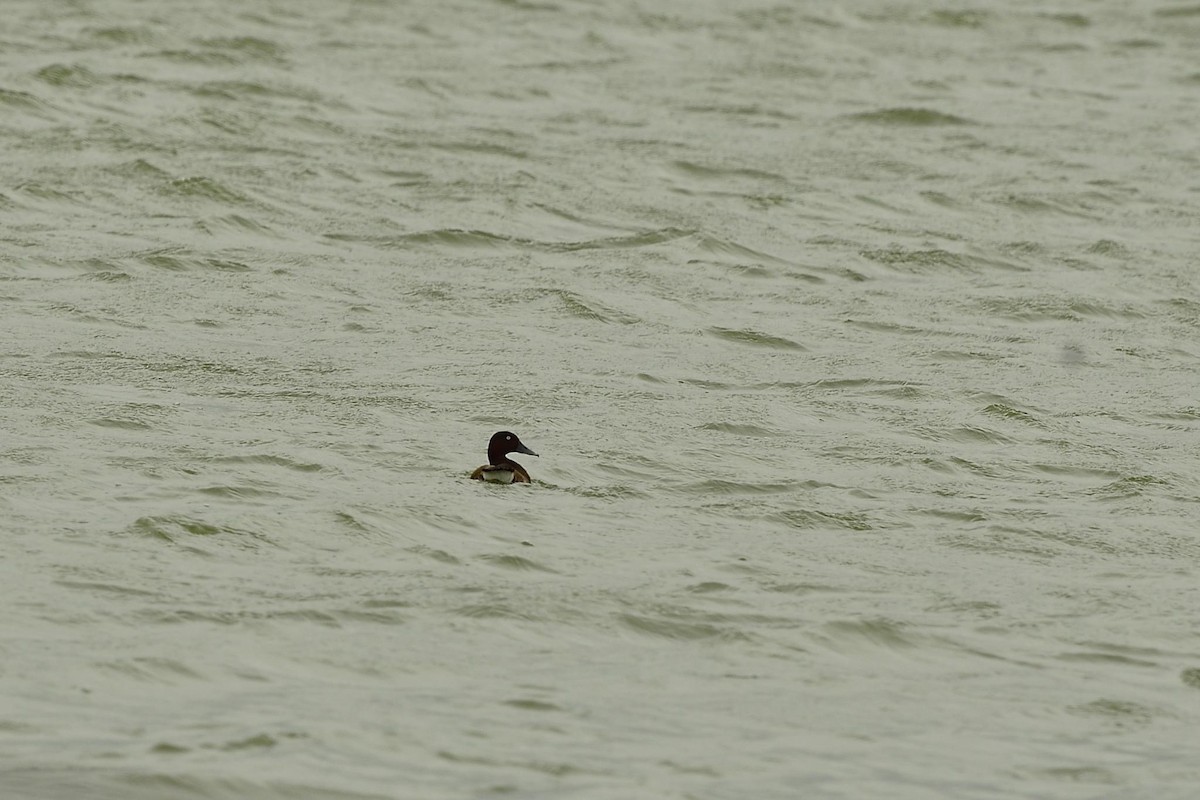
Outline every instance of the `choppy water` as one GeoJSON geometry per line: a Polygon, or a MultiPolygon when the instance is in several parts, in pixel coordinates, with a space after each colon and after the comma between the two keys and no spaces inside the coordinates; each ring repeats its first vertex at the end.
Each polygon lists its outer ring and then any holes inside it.
{"type": "Polygon", "coordinates": [[[1099,0],[1083,4],[592,2],[383,2],[39,3],[9,0],[0,37],[0,425],[0,787],[5,798],[1187,798],[1199,783],[1200,675],[1198,481],[1200,5],[1099,0]],[[467,481],[495,429],[513,428],[542,458],[525,460],[537,484],[502,488],[467,481]]]}

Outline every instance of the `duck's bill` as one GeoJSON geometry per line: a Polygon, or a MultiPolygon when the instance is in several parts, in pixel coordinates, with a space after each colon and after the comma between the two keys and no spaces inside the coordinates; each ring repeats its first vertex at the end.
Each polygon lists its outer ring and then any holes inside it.
{"type": "Polygon", "coordinates": [[[515,452],[516,452],[541,458],[538,454],[527,447],[525,445],[521,444],[515,452]]]}

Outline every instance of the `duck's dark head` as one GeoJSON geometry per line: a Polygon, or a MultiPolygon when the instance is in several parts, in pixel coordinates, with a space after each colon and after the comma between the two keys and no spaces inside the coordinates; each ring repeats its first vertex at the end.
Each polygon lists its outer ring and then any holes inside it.
{"type": "Polygon", "coordinates": [[[496,433],[491,437],[488,448],[489,464],[499,464],[504,462],[509,453],[520,453],[537,457],[536,453],[524,445],[515,434],[508,431],[501,431],[496,433]]]}

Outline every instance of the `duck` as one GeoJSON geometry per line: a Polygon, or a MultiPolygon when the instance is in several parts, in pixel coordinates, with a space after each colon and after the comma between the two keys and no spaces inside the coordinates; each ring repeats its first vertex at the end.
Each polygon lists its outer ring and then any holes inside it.
{"type": "Polygon", "coordinates": [[[512,452],[540,457],[536,453],[522,443],[515,433],[508,431],[499,431],[492,436],[488,445],[488,464],[479,467],[470,475],[470,479],[501,483],[531,483],[531,477],[524,467],[507,457],[512,452]]]}

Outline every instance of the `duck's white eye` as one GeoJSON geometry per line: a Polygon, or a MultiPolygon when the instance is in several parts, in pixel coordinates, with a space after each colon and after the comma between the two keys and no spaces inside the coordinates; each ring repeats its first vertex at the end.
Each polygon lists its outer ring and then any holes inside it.
{"type": "Polygon", "coordinates": [[[512,437],[510,436],[506,436],[506,440],[509,441],[511,441],[512,437]]]}

